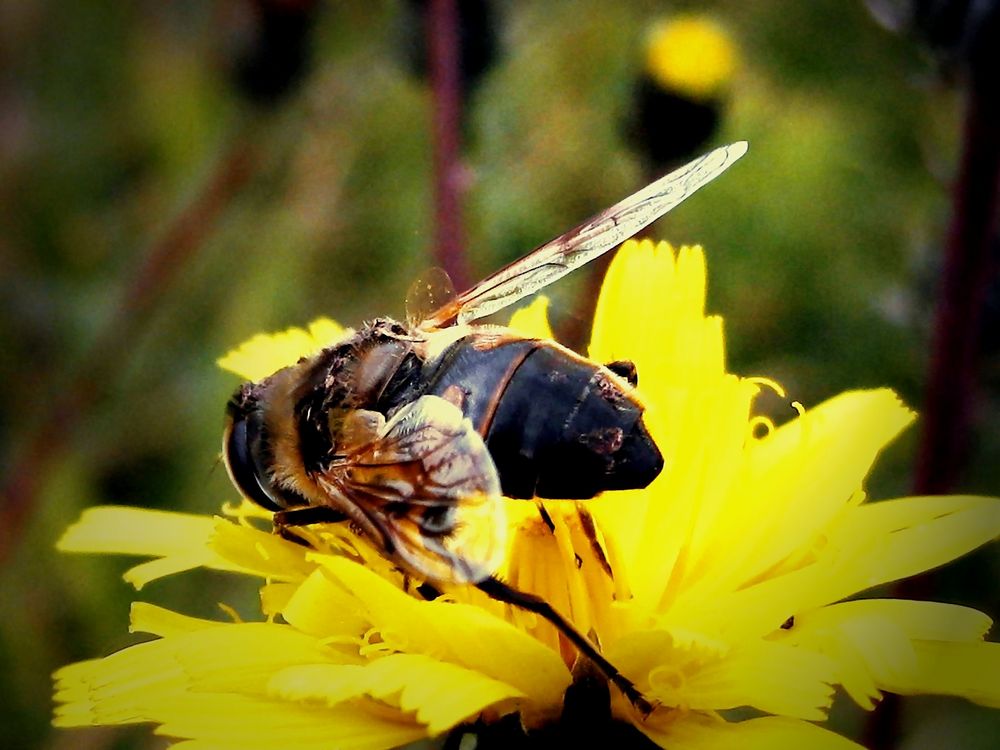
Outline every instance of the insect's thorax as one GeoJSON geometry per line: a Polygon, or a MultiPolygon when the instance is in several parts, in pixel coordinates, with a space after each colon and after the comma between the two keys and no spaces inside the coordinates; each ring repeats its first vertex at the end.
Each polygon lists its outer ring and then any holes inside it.
{"type": "Polygon", "coordinates": [[[307,470],[321,468],[340,447],[339,426],[346,415],[361,409],[387,413],[393,405],[404,403],[409,397],[408,383],[420,376],[424,361],[418,350],[419,337],[404,324],[388,319],[378,319],[367,324],[344,340],[296,366],[287,379],[297,384],[282,408],[288,410],[293,416],[302,454],[307,470]]]}

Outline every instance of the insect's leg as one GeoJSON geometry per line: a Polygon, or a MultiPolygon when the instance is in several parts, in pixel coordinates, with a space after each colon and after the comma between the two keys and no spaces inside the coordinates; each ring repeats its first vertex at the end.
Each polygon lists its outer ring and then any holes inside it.
{"type": "Polygon", "coordinates": [[[555,533],[555,524],[541,500],[536,499],[535,504],[541,519],[551,533],[555,533]]]}
{"type": "Polygon", "coordinates": [[[348,520],[348,515],[330,506],[306,506],[282,510],[274,513],[273,522],[275,527],[286,527],[299,526],[320,523],[334,523],[348,520]]]}
{"type": "Polygon", "coordinates": [[[441,596],[441,591],[440,591],[430,583],[425,582],[416,587],[416,591],[426,600],[431,601],[441,596]]]}
{"type": "Polygon", "coordinates": [[[517,590],[496,578],[491,577],[476,584],[479,589],[496,600],[516,606],[539,615],[551,623],[619,689],[638,711],[648,716],[653,710],[654,706],[648,699],[603,656],[593,643],[546,601],[538,596],[517,590]]]}
{"type": "Polygon", "coordinates": [[[303,544],[303,539],[292,531],[293,527],[319,523],[334,523],[347,520],[348,516],[337,509],[327,506],[306,506],[278,511],[274,513],[272,521],[275,532],[284,539],[298,543],[303,544]]]}

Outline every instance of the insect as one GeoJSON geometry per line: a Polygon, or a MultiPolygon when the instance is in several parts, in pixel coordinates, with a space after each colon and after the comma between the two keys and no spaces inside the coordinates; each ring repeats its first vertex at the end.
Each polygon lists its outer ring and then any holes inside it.
{"type": "Polygon", "coordinates": [[[293,526],[350,520],[388,559],[429,584],[471,584],[498,600],[533,611],[549,620],[645,714],[653,708],[634,685],[600,654],[598,648],[543,599],[514,589],[493,575],[503,561],[506,525],[501,497],[586,499],[606,490],[646,487],[661,471],[664,460],[643,422],[643,406],[634,393],[635,367],[626,361],[602,365],[586,359],[552,341],[526,338],[505,327],[470,323],[506,307],[620,244],[711,181],[745,153],[747,144],[739,142],[704,155],[503,268],[412,325],[380,317],[326,349],[260,381],[242,385],[228,402],[223,454],[231,480],[247,498],[274,512],[275,531],[286,533],[293,526]]]}

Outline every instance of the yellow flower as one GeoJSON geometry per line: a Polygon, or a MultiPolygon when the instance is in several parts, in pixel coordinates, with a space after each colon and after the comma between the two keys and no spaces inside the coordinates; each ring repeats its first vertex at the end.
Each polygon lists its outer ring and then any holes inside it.
{"type": "Polygon", "coordinates": [[[645,39],[645,68],[655,82],[665,89],[679,92],[695,100],[709,99],[717,95],[730,83],[737,60],[736,48],[727,31],[718,23],[704,16],[686,15],[658,21],[650,27],[645,39]]]}
{"type": "MultiPolygon", "coordinates": [[[[510,542],[500,575],[517,588],[541,595],[599,643],[606,657],[658,705],[645,719],[614,689],[607,714],[672,750],[858,747],[822,726],[837,686],[868,710],[884,691],[953,695],[1000,708],[1000,644],[983,641],[991,620],[977,610],[941,603],[848,597],[940,565],[1000,536],[1000,500],[982,497],[914,497],[868,503],[862,483],[879,451],[914,419],[890,390],[849,391],[777,427],[754,412],[754,398],[771,382],[726,373],[721,319],[704,315],[705,267],[701,249],[627,242],[612,265],[599,300],[589,355],[600,362],[631,358],[637,366],[650,429],[662,451],[667,468],[646,490],[608,493],[589,502],[546,501],[550,527],[530,502],[507,500],[510,542]]],[[[485,728],[512,715],[530,732],[573,720],[563,698],[568,688],[581,689],[593,674],[547,621],[492,601],[472,587],[458,587],[433,600],[343,524],[309,527],[310,548],[281,539],[260,526],[269,516],[246,503],[216,518],[111,507],[90,509],[60,540],[61,550],[142,554],[155,557],[125,574],[137,588],[161,576],[200,566],[261,577],[262,622],[217,622],[191,618],[142,603],[133,605],[131,628],[156,637],[106,657],[67,666],[56,672],[57,726],[151,722],[186,750],[269,750],[287,748],[389,748],[477,721],[485,728]]],[[[249,343],[222,362],[249,378],[294,361],[325,343],[302,330],[249,343]]],[[[531,335],[549,336],[544,299],[515,314],[511,326],[531,335]]]]}

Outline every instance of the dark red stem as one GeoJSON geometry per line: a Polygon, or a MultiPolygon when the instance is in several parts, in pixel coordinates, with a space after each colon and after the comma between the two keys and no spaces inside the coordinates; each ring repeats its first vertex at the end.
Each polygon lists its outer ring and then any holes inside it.
{"type": "Polygon", "coordinates": [[[1000,103],[995,92],[974,85],[970,91],[965,127],[962,161],[953,197],[953,218],[948,232],[923,416],[923,426],[913,490],[919,494],[948,492],[954,489],[967,457],[973,424],[979,377],[982,316],[990,283],[996,272],[993,248],[997,236],[1000,199],[1000,103]]]}
{"type": "Polygon", "coordinates": [[[35,504],[36,496],[52,463],[71,443],[81,418],[103,395],[108,383],[113,382],[116,367],[127,353],[129,343],[139,332],[156,304],[211,233],[218,219],[253,173],[257,149],[249,137],[239,137],[224,155],[196,198],[173,219],[158,242],[153,243],[124,289],[122,301],[87,355],[66,382],[49,384],[49,400],[35,427],[17,453],[0,489],[0,563],[8,556],[16,545],[35,504]]]}
{"type": "MultiPolygon", "coordinates": [[[[961,162],[953,194],[951,223],[947,234],[919,446],[913,487],[915,494],[947,493],[956,489],[968,455],[976,425],[975,409],[979,387],[982,317],[990,285],[996,280],[997,264],[994,252],[1000,226],[1000,103],[993,84],[995,71],[982,68],[970,80],[961,162]]],[[[873,750],[884,750],[897,746],[900,729],[900,698],[889,693],[867,724],[864,744],[873,750]]],[[[894,597],[924,599],[934,596],[936,589],[932,573],[899,582],[891,590],[894,597]]]]}
{"type": "Polygon", "coordinates": [[[455,0],[431,0],[427,27],[432,97],[435,212],[435,244],[436,262],[448,273],[457,290],[469,287],[470,276],[464,249],[461,196],[462,190],[461,140],[461,82],[459,64],[459,45],[458,12],[455,0]]]}

